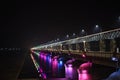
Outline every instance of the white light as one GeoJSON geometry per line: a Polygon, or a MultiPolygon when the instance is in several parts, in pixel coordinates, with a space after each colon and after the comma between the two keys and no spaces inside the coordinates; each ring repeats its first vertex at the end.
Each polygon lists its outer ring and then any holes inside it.
{"type": "Polygon", "coordinates": [[[96,29],[97,28],[100,26],[96,25],[96,29]]]}
{"type": "Polygon", "coordinates": [[[82,28],[82,32],[85,32],[84,28],[83,30],[82,28]]]}
{"type": "Polygon", "coordinates": [[[83,41],[84,44],[86,41],[83,41]]]}
{"type": "Polygon", "coordinates": [[[70,35],[65,36],[68,38],[69,36],[70,35]]]}

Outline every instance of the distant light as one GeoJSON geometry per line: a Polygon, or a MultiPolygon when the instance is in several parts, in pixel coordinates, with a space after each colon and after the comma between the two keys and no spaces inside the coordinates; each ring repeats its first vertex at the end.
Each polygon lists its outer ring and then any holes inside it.
{"type": "Polygon", "coordinates": [[[70,35],[66,35],[67,39],[69,36],[70,35]]]}
{"type": "Polygon", "coordinates": [[[97,25],[94,27],[98,28],[100,26],[97,25]]]}
{"type": "Polygon", "coordinates": [[[39,74],[39,77],[41,77],[41,74],[39,74]]]}
{"type": "Polygon", "coordinates": [[[84,28],[83,30],[82,28],[82,32],[85,32],[84,28]]]}
{"type": "Polygon", "coordinates": [[[59,40],[59,38],[56,39],[59,40]]]}
{"type": "Polygon", "coordinates": [[[73,37],[74,36],[77,34],[73,33],[73,37]]]}

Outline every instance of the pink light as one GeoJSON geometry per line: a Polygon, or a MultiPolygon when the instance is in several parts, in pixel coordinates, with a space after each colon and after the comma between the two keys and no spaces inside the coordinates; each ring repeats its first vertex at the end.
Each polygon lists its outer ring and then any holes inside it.
{"type": "Polygon", "coordinates": [[[82,64],[81,64],[79,68],[80,72],[82,70],[88,70],[92,67],[92,63],[91,62],[87,62],[82,64]]]}
{"type": "Polygon", "coordinates": [[[69,73],[72,73],[72,68],[73,70],[72,66],[68,66],[67,69],[69,73]]]}
{"type": "Polygon", "coordinates": [[[58,69],[58,63],[57,59],[53,60],[52,61],[52,68],[53,76],[58,75],[56,73],[58,69]]]}
{"type": "Polygon", "coordinates": [[[85,58],[87,56],[85,54],[81,54],[83,55],[81,56],[85,58]]]}
{"type": "Polygon", "coordinates": [[[40,71],[42,74],[43,71],[40,67],[40,71]]]}
{"type": "Polygon", "coordinates": [[[82,74],[79,74],[78,78],[79,76],[79,79],[77,80],[92,80],[91,75],[86,73],[82,74]]]}
{"type": "Polygon", "coordinates": [[[68,64],[68,67],[72,67],[72,64],[68,64]]]}
{"type": "Polygon", "coordinates": [[[89,72],[86,70],[82,70],[82,74],[85,74],[89,72]]]}
{"type": "Polygon", "coordinates": [[[44,79],[47,79],[46,74],[42,73],[41,75],[42,75],[44,79]]]}
{"type": "Polygon", "coordinates": [[[47,79],[46,75],[44,73],[43,75],[44,79],[47,79]]]}

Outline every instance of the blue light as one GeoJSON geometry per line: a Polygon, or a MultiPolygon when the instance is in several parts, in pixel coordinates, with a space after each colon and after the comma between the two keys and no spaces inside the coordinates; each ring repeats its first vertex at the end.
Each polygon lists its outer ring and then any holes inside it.
{"type": "Polygon", "coordinates": [[[59,65],[60,63],[62,66],[63,62],[64,61],[59,61],[59,65]]]}

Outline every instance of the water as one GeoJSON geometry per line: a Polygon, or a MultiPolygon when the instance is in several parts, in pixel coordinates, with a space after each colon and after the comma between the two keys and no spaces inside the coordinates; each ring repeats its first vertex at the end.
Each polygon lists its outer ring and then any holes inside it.
{"type": "Polygon", "coordinates": [[[36,59],[40,66],[39,72],[43,72],[42,73],[44,72],[46,77],[47,77],[48,80],[50,80],[50,78],[57,78],[56,80],[60,79],[58,78],[64,78],[60,80],[64,80],[66,78],[68,80],[102,80],[107,78],[111,73],[115,71],[115,68],[111,67],[109,67],[101,65],[96,64],[92,64],[92,67],[90,69],[86,70],[85,68],[85,70],[83,69],[80,73],[78,69],[79,67],[78,65],[85,63],[86,62],[80,61],[76,62],[78,61],[76,61],[73,63],[69,65],[67,65],[65,64],[68,59],[71,59],[67,57],[69,56],[65,57],[64,57],[65,55],[60,57],[56,55],[53,56],[53,55],[46,53],[48,54],[41,52],[43,53],[40,53],[39,57],[35,57],[38,59],[36,59]]]}

